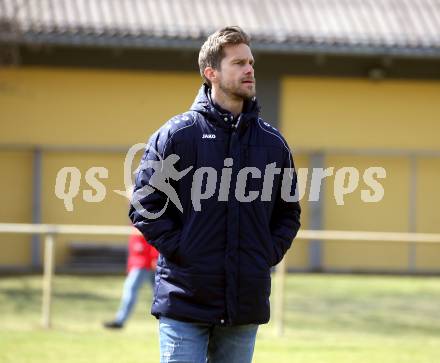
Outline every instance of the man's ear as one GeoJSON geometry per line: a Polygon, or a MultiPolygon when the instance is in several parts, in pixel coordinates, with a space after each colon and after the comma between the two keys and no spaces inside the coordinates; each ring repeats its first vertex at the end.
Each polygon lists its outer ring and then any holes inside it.
{"type": "Polygon", "coordinates": [[[215,83],[217,79],[217,72],[214,68],[210,67],[206,67],[204,71],[204,75],[211,83],[215,83]]]}

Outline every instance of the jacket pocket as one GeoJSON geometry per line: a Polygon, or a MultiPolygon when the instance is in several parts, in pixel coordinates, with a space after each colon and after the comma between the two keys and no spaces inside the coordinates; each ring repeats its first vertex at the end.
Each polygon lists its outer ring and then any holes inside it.
{"type": "Polygon", "coordinates": [[[171,231],[166,233],[156,240],[151,241],[152,245],[159,251],[159,253],[167,259],[176,262],[178,259],[178,251],[180,242],[181,234],[181,230],[171,231]]]}
{"type": "Polygon", "coordinates": [[[271,279],[269,274],[267,277],[261,277],[241,276],[239,282],[239,302],[238,317],[239,323],[248,323],[252,322],[257,323],[264,323],[268,321],[270,316],[270,305],[269,298],[271,291],[271,279]]]}
{"type": "Polygon", "coordinates": [[[272,242],[272,256],[271,267],[272,267],[278,264],[282,260],[288,250],[283,247],[283,243],[280,237],[272,236],[271,240],[272,242]]]}
{"type": "Polygon", "coordinates": [[[168,307],[172,307],[176,311],[189,312],[195,309],[204,311],[209,315],[210,311],[216,311],[223,314],[224,306],[224,295],[225,283],[223,275],[203,274],[190,273],[178,267],[174,267],[171,269],[161,269],[160,286],[157,291],[158,299],[167,302],[168,307]]]}

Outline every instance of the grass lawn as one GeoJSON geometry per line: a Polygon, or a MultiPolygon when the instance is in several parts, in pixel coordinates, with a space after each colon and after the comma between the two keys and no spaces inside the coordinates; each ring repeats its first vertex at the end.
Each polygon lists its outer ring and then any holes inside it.
{"type": "MultiPolygon", "coordinates": [[[[440,363],[440,278],[330,275],[310,275],[298,274],[287,277],[286,302],[286,334],[281,338],[275,337],[273,325],[269,324],[260,328],[253,362],[261,363],[440,363]]],[[[157,328],[156,319],[149,315],[150,290],[144,287],[134,313],[123,331],[108,331],[103,329],[101,323],[112,318],[118,306],[123,280],[122,276],[103,277],[91,276],[56,276],[54,282],[53,313],[53,330],[46,331],[40,328],[41,292],[41,276],[21,276],[17,277],[0,277],[0,363],[75,363],[90,362],[147,363],[159,361],[157,328]]]]}

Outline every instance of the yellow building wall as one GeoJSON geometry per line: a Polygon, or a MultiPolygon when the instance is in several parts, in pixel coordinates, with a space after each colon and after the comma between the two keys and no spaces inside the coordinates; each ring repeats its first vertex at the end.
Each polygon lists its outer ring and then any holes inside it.
{"type": "MultiPolygon", "coordinates": [[[[323,228],[331,230],[392,231],[405,232],[409,231],[409,219],[408,214],[410,189],[409,184],[409,161],[403,158],[382,157],[379,161],[377,157],[349,156],[334,156],[326,158],[326,166],[332,166],[337,170],[344,167],[354,167],[358,169],[360,174],[359,186],[354,192],[343,197],[344,205],[337,205],[335,198],[335,176],[329,177],[326,184],[324,202],[324,219],[323,228]],[[379,180],[385,191],[382,201],[375,203],[366,203],[361,200],[361,189],[370,190],[361,177],[368,167],[381,165],[387,172],[387,178],[379,180]]],[[[409,256],[408,243],[372,242],[328,241],[324,244],[323,253],[323,263],[325,268],[336,269],[358,269],[403,270],[407,268],[409,256]]]]}
{"type": "MultiPolygon", "coordinates": [[[[392,81],[373,82],[368,80],[327,78],[285,77],[282,82],[281,117],[281,130],[292,147],[301,150],[325,150],[368,149],[397,150],[440,150],[440,82],[392,81]]],[[[323,203],[323,229],[409,232],[410,159],[402,156],[361,156],[343,152],[337,153],[327,153],[325,159],[325,167],[353,166],[359,169],[361,176],[359,187],[354,193],[345,197],[345,205],[338,206],[333,195],[334,176],[327,179],[323,203]],[[368,166],[383,166],[387,172],[387,178],[380,181],[385,190],[384,199],[377,203],[362,203],[359,191],[366,186],[362,181],[362,174],[368,166]]],[[[361,269],[404,270],[408,268],[410,250],[407,243],[323,241],[323,266],[330,269],[351,270],[361,269]]],[[[417,232],[440,232],[440,222],[436,206],[440,195],[438,188],[440,158],[421,159],[417,172],[417,232]]],[[[416,268],[420,270],[440,269],[440,245],[417,245],[416,268]]],[[[294,268],[301,263],[291,260],[289,265],[294,268]]],[[[303,261],[305,251],[301,251],[299,260],[303,261]]],[[[294,248],[289,254],[296,253],[294,248]]]]}
{"type": "Polygon", "coordinates": [[[428,81],[394,81],[388,80],[380,82],[358,79],[285,77],[282,82],[281,115],[282,128],[295,148],[321,149],[326,148],[368,148],[436,150],[440,149],[439,127],[440,115],[440,82],[428,81]]]}
{"type": "MultiPolygon", "coordinates": [[[[174,73],[34,68],[0,69],[0,145],[33,145],[48,146],[127,147],[147,140],[149,136],[171,117],[189,109],[201,84],[200,76],[195,73],[174,73]]],[[[128,213],[128,201],[112,190],[124,190],[123,167],[125,152],[110,152],[52,151],[46,149],[43,153],[42,223],[92,224],[129,225],[128,213]],[[75,209],[71,212],[66,211],[63,201],[55,196],[55,182],[58,171],[65,166],[77,167],[81,174],[79,194],[73,201],[75,209]],[[108,169],[109,178],[102,180],[107,192],[104,201],[97,203],[88,203],[83,200],[83,191],[90,188],[84,178],[88,169],[94,166],[102,166],[108,169]]],[[[0,180],[0,199],[12,208],[1,208],[0,222],[32,222],[32,153],[11,154],[0,148],[0,164],[2,172],[7,177],[0,180]]],[[[0,265],[30,265],[30,236],[0,236],[1,241],[8,239],[9,243],[0,245],[0,265]]],[[[104,236],[57,236],[56,261],[58,266],[67,261],[69,243],[74,241],[114,243],[126,243],[127,238],[104,236]]]]}
{"type": "Polygon", "coordinates": [[[0,135],[0,144],[82,145],[98,146],[103,145],[131,145],[136,142],[142,142],[170,117],[189,108],[201,84],[200,76],[195,73],[171,73],[131,71],[59,69],[25,67],[14,69],[0,69],[0,103],[2,131],[0,135]]]}
{"type": "MultiPolygon", "coordinates": [[[[0,151],[0,221],[4,223],[30,223],[32,220],[32,177],[33,161],[31,152],[19,151],[0,151]]],[[[6,234],[0,233],[0,266],[16,267],[20,267],[31,264],[31,237],[26,235],[6,234]]]]}
{"type": "MultiPolygon", "coordinates": [[[[431,233],[440,233],[440,214],[439,210],[440,202],[440,159],[436,158],[425,158],[420,159],[417,164],[418,174],[417,183],[418,187],[416,196],[417,204],[416,208],[417,212],[417,216],[416,225],[417,231],[431,233]]],[[[426,244],[417,244],[416,251],[416,269],[432,270],[438,269],[440,262],[440,250],[437,245],[425,243],[426,244]]]]}
{"type": "MultiPolygon", "coordinates": [[[[293,243],[291,248],[286,255],[287,261],[287,266],[293,266],[296,268],[305,269],[308,265],[308,241],[301,240],[297,239],[293,243]]],[[[301,199],[300,203],[302,211],[301,218],[301,228],[308,229],[309,227],[309,206],[305,199],[301,199]]],[[[294,161],[296,169],[305,168],[309,168],[309,158],[307,155],[296,153],[294,151],[294,161]]],[[[306,186],[305,196],[309,195],[308,194],[308,187],[306,182],[306,186]]]]}
{"type": "MultiPolygon", "coordinates": [[[[199,75],[194,73],[174,73],[35,68],[0,69],[0,145],[87,146],[128,146],[143,141],[170,117],[189,108],[201,83],[199,75]]],[[[440,82],[393,81],[373,82],[355,79],[330,79],[287,77],[282,80],[281,119],[282,132],[293,149],[307,150],[329,148],[440,149],[440,101],[440,82]]],[[[124,153],[105,153],[44,151],[43,156],[43,223],[128,224],[126,200],[112,191],[123,188],[122,174],[124,153]],[[74,212],[67,212],[54,191],[56,174],[63,166],[76,166],[82,174],[79,194],[74,200],[74,212]],[[109,171],[109,178],[103,181],[107,191],[104,201],[94,204],[82,201],[82,192],[88,187],[83,178],[90,166],[105,166],[109,171]]],[[[382,202],[368,205],[361,203],[359,192],[347,197],[345,206],[337,206],[328,187],[324,196],[324,228],[408,231],[409,160],[399,157],[364,157],[343,155],[326,157],[326,166],[357,166],[361,170],[370,164],[386,166],[385,196],[382,202]]],[[[32,156],[30,152],[0,150],[1,181],[0,200],[9,208],[0,208],[0,222],[32,222],[32,156]]],[[[325,268],[362,268],[401,269],[408,264],[408,248],[406,244],[339,242],[326,242],[323,247],[325,268]]],[[[440,198],[437,182],[440,170],[439,158],[422,158],[418,166],[417,217],[417,232],[440,232],[440,225],[436,206],[440,198]]],[[[30,237],[0,235],[0,265],[26,265],[30,263],[30,237]]],[[[440,269],[439,245],[418,245],[415,265],[419,269],[440,269]]],[[[68,242],[80,240],[124,243],[124,237],[69,236],[61,238],[57,250],[57,264],[66,262],[68,242]]],[[[304,268],[308,265],[308,242],[296,240],[288,256],[289,266],[304,268]]],[[[297,153],[295,159],[297,168],[309,166],[309,159],[305,153],[297,153]]],[[[302,226],[308,228],[309,203],[304,198],[301,203],[303,209],[302,226]]]]}
{"type": "MultiPolygon", "coordinates": [[[[108,153],[78,152],[73,154],[66,152],[44,152],[43,179],[50,182],[44,184],[42,195],[44,202],[42,210],[42,222],[53,224],[78,224],[111,225],[131,224],[128,215],[128,199],[114,192],[114,190],[125,190],[123,174],[123,169],[125,154],[121,153],[108,153]],[[55,181],[60,170],[67,166],[75,167],[79,171],[80,177],[79,189],[72,202],[73,210],[67,210],[64,200],[55,195],[55,181]],[[94,187],[89,185],[85,179],[86,173],[91,167],[98,167],[105,168],[108,173],[108,178],[98,178],[105,188],[105,194],[102,201],[96,202],[89,202],[85,200],[83,193],[87,190],[92,190],[94,196],[96,192],[94,187]]],[[[78,235],[76,236],[57,236],[57,251],[56,256],[59,263],[65,262],[68,256],[68,247],[71,242],[87,242],[111,244],[124,244],[128,239],[122,236],[96,236],[78,235]]],[[[68,192],[71,181],[68,178],[66,183],[60,181],[60,185],[65,185],[64,192],[68,192]]]]}

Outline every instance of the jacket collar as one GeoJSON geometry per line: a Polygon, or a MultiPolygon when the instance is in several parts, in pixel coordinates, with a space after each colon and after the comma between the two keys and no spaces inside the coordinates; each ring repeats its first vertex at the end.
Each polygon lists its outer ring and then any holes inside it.
{"type": "MultiPolygon", "coordinates": [[[[190,109],[198,112],[202,114],[212,122],[221,127],[226,128],[232,128],[234,123],[233,120],[234,118],[231,112],[223,109],[212,101],[211,96],[211,89],[205,82],[201,87],[190,109]]],[[[258,119],[260,109],[256,97],[254,97],[250,100],[244,102],[243,112],[239,116],[239,124],[236,126],[242,130],[248,127],[250,122],[258,119]]]]}

